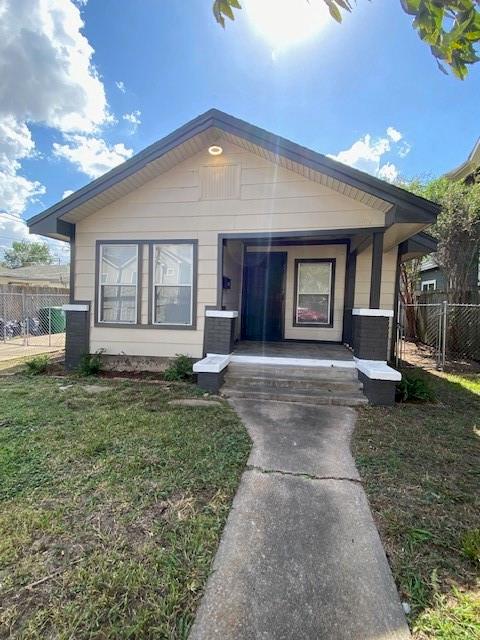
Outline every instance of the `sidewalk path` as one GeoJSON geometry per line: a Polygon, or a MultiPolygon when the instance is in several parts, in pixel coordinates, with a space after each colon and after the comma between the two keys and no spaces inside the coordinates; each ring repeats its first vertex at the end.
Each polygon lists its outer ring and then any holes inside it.
{"type": "Polygon", "coordinates": [[[342,407],[312,406],[266,401],[253,405],[251,401],[237,400],[231,402],[246,425],[254,443],[247,469],[244,473],[227,522],[202,602],[188,640],[406,640],[410,635],[380,539],[371,515],[370,509],[349,449],[349,440],[355,424],[355,410],[342,407]]]}

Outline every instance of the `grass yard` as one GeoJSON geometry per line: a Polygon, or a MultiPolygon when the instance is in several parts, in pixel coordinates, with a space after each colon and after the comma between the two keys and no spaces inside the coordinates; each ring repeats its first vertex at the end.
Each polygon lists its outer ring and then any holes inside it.
{"type": "Polygon", "coordinates": [[[437,404],[402,404],[392,408],[369,407],[361,411],[354,437],[353,449],[402,600],[411,606],[410,623],[415,640],[480,640],[480,375],[429,374],[418,370],[415,375],[422,377],[435,389],[437,404]]]}
{"type": "Polygon", "coordinates": [[[18,375],[0,380],[0,637],[28,639],[52,638],[99,639],[181,639],[187,636],[251,443],[244,428],[226,403],[209,408],[169,406],[169,399],[196,396],[195,388],[179,384],[162,385],[121,381],[90,381],[18,375]]]}

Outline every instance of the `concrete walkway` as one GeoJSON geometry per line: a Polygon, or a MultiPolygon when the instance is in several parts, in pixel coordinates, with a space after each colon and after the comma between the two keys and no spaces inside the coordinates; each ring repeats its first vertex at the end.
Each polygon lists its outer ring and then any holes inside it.
{"type": "Polygon", "coordinates": [[[267,401],[255,404],[246,400],[234,400],[232,404],[245,423],[254,443],[248,467],[244,473],[229,516],[209,581],[188,640],[405,640],[410,636],[382,545],[352,458],[349,451],[349,440],[354,427],[356,414],[352,408],[309,406],[267,401]]]}

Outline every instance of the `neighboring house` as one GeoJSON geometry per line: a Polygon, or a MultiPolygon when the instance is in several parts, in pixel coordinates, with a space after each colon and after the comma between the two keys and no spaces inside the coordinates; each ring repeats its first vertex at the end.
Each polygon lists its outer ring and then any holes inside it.
{"type": "MultiPolygon", "coordinates": [[[[387,357],[389,324],[396,308],[399,261],[433,250],[419,233],[435,221],[439,206],[411,193],[214,109],[190,122],[90,184],[28,221],[31,232],[71,242],[72,304],[67,307],[67,365],[74,366],[83,351],[135,358],[169,358],[180,352],[200,360],[208,353],[229,355],[237,338],[253,341],[309,341],[352,344],[359,361],[384,363],[387,357]]],[[[218,363],[204,373],[219,374],[223,365],[218,363]]]]}
{"type": "MultiPolygon", "coordinates": [[[[420,270],[419,291],[430,291],[434,290],[447,291],[447,284],[445,276],[442,270],[435,261],[434,254],[424,257],[420,270]]],[[[462,181],[468,184],[480,182],[480,137],[467,159],[460,166],[445,174],[446,178],[453,181],[462,181]]],[[[472,283],[474,283],[476,277],[478,286],[480,286],[480,258],[476,273],[472,273],[472,283]]]]}
{"type": "Polygon", "coordinates": [[[65,288],[69,288],[69,279],[70,269],[69,265],[34,265],[32,266],[20,267],[13,269],[0,266],[0,285],[12,285],[24,287],[42,287],[65,288]]]}
{"type": "Polygon", "coordinates": [[[420,276],[418,284],[418,290],[422,292],[435,291],[437,290],[442,291],[446,291],[446,280],[442,270],[435,260],[434,254],[432,254],[423,258],[420,270],[420,276]]]}
{"type": "Polygon", "coordinates": [[[453,181],[463,181],[468,184],[480,181],[480,137],[476,143],[473,149],[466,160],[458,167],[445,174],[445,177],[453,181]]]}

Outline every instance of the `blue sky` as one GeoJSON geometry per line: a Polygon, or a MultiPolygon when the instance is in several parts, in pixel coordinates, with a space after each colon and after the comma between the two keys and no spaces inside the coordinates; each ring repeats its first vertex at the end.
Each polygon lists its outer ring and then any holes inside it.
{"type": "MultiPolygon", "coordinates": [[[[16,26],[8,30],[8,37],[19,50],[24,46],[23,67],[17,68],[0,35],[0,61],[10,72],[12,86],[0,78],[0,95],[11,89],[12,100],[0,99],[0,122],[9,143],[3,163],[4,174],[0,186],[0,219],[0,246],[26,233],[21,221],[59,200],[64,192],[77,189],[107,169],[213,106],[353,165],[389,179],[437,176],[463,162],[479,135],[480,63],[463,82],[441,73],[427,47],[419,39],[398,1],[360,0],[340,26],[328,19],[316,35],[282,48],[280,42],[270,40],[252,24],[251,11],[238,11],[237,20],[222,30],[213,19],[210,0],[141,0],[134,2],[95,0],[74,4],[72,0],[48,0],[50,14],[55,16],[56,29],[51,29],[38,0],[5,0],[7,7],[6,29],[9,17],[16,26]],[[26,44],[21,40],[19,25],[33,31],[26,44]],[[23,88],[18,82],[19,77],[27,79],[23,88]]],[[[251,4],[266,0],[247,0],[251,4]]]]}

